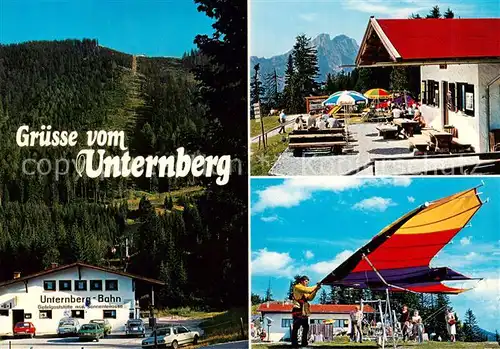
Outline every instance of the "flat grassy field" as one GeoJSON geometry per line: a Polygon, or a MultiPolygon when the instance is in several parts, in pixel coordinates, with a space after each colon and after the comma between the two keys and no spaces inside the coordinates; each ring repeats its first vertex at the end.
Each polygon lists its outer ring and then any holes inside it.
{"type": "MultiPolygon", "coordinates": [[[[427,342],[422,344],[414,343],[398,344],[397,348],[400,349],[474,349],[489,349],[500,348],[499,344],[493,342],[471,343],[457,342],[453,343],[427,342]]],[[[307,347],[313,349],[324,348],[335,348],[339,349],[360,348],[380,348],[374,343],[367,342],[365,343],[324,343],[312,344],[307,347]]],[[[267,344],[253,343],[251,348],[260,349],[286,349],[290,348],[290,344],[267,344]]],[[[392,349],[393,345],[387,345],[386,349],[392,349]]]]}
{"type": "Polygon", "coordinates": [[[219,313],[216,315],[207,319],[200,324],[200,328],[204,329],[204,335],[201,339],[198,347],[202,347],[208,345],[212,345],[218,343],[248,339],[248,308],[236,308],[228,311],[219,313]],[[241,318],[243,321],[243,328],[244,332],[242,337],[241,328],[241,318]]]}

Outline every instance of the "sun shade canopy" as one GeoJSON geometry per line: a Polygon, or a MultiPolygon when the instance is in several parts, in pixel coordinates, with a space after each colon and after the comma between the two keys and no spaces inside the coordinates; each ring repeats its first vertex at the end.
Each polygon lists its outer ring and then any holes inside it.
{"type": "Polygon", "coordinates": [[[409,291],[425,293],[444,293],[457,294],[467,290],[449,287],[440,282],[447,281],[472,280],[470,278],[446,267],[432,268],[429,264],[432,259],[469,221],[482,205],[475,188],[421,206],[410,212],[385,228],[368,243],[356,252],[321,281],[325,284],[337,285],[363,289],[383,290],[388,288],[392,291],[409,291]]]}

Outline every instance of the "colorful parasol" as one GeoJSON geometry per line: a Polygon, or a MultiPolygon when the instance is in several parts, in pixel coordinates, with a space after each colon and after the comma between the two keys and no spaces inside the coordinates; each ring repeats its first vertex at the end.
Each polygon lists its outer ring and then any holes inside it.
{"type": "Polygon", "coordinates": [[[447,267],[430,267],[431,260],[470,220],[479,209],[482,203],[475,189],[470,189],[442,199],[420,206],[399,219],[384,229],[367,244],[357,251],[324,279],[322,283],[363,289],[401,291],[409,291],[425,293],[442,293],[457,294],[467,290],[445,286],[441,281],[473,280],[472,279],[447,267]]]}
{"type": "Polygon", "coordinates": [[[367,98],[360,93],[355,91],[340,91],[331,95],[324,101],[321,103],[325,106],[334,105],[351,105],[351,106],[362,103],[367,103],[367,98]]]}
{"type": "Polygon", "coordinates": [[[364,93],[364,96],[370,99],[387,99],[391,98],[391,94],[386,90],[381,88],[373,88],[375,89],[371,89],[364,93]]]}

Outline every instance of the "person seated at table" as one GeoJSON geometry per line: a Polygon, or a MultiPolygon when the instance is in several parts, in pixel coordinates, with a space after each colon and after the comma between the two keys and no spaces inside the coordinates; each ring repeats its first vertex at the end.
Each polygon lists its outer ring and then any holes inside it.
{"type": "Polygon", "coordinates": [[[327,124],[328,128],[336,128],[340,127],[339,123],[337,119],[332,116],[334,115],[330,115],[327,121],[327,124]]]}
{"type": "Polygon", "coordinates": [[[419,110],[416,110],[415,112],[415,116],[413,117],[413,121],[417,121],[420,128],[426,127],[426,123],[424,118],[419,110]]]}
{"type": "Polygon", "coordinates": [[[316,120],[316,126],[319,130],[323,130],[326,129],[326,124],[325,120],[321,117],[318,117],[316,120]]]}
{"type": "Polygon", "coordinates": [[[397,105],[394,105],[393,109],[392,110],[392,114],[394,119],[399,118],[400,118],[403,112],[402,111],[397,105]]]}
{"type": "Polygon", "coordinates": [[[312,128],[316,126],[316,114],[315,116],[314,112],[310,112],[310,114],[307,123],[307,129],[312,128]]]}
{"type": "Polygon", "coordinates": [[[301,117],[297,117],[294,124],[293,129],[294,131],[301,130],[303,129],[303,125],[302,122],[301,117]]]}
{"type": "Polygon", "coordinates": [[[409,107],[408,111],[408,115],[412,120],[415,115],[415,104],[413,104],[409,107]]]}

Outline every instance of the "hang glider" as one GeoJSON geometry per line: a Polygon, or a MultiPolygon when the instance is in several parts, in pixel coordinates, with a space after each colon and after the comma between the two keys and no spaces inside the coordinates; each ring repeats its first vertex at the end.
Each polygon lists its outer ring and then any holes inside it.
{"type": "Polygon", "coordinates": [[[474,280],[447,267],[430,267],[431,260],[471,219],[481,206],[482,202],[477,193],[477,187],[441,199],[421,206],[408,213],[385,228],[369,242],[357,251],[320,282],[324,284],[336,285],[362,289],[401,291],[408,291],[422,293],[438,293],[457,294],[468,290],[445,286],[442,281],[474,280]]]}

